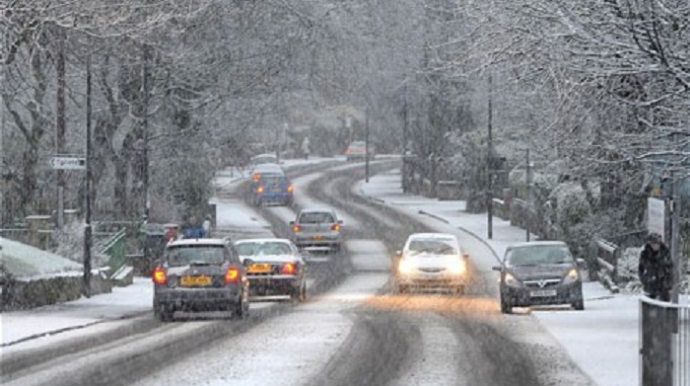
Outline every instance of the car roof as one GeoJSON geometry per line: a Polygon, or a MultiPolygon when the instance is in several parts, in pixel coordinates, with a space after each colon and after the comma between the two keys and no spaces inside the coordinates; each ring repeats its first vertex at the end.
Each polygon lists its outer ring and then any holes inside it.
{"type": "Polygon", "coordinates": [[[263,154],[256,155],[252,157],[250,158],[252,159],[265,158],[269,158],[268,157],[277,159],[276,155],[271,153],[265,153],[263,154]]]}
{"type": "Polygon", "coordinates": [[[286,243],[288,244],[292,242],[288,239],[280,238],[253,238],[249,239],[244,239],[236,241],[235,244],[248,243],[259,243],[278,242],[286,243]]]}
{"type": "Polygon", "coordinates": [[[529,242],[522,242],[513,244],[508,247],[509,248],[521,248],[533,246],[563,246],[567,247],[566,243],[562,241],[531,241],[529,242]]]}
{"type": "Polygon", "coordinates": [[[266,164],[261,164],[256,166],[254,169],[255,171],[270,170],[274,170],[283,172],[284,171],[282,167],[278,164],[268,163],[264,163],[266,164]]]}
{"type": "Polygon", "coordinates": [[[447,233],[414,233],[416,234],[411,234],[408,238],[409,240],[430,239],[446,239],[451,238],[457,240],[457,238],[455,235],[447,233]]]}
{"type": "Polygon", "coordinates": [[[167,247],[188,246],[202,246],[206,245],[211,246],[225,246],[229,242],[223,239],[208,238],[191,239],[186,239],[176,240],[168,243],[167,247]]]}
{"type": "Polygon", "coordinates": [[[331,208],[325,207],[312,207],[308,208],[300,209],[300,213],[323,213],[321,212],[335,213],[335,210],[331,208]]]}

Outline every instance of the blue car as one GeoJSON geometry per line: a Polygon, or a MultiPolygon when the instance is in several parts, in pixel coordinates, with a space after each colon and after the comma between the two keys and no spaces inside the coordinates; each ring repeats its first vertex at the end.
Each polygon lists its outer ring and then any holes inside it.
{"type": "Polygon", "coordinates": [[[294,188],[290,180],[285,175],[277,173],[262,173],[259,177],[254,179],[251,186],[253,200],[254,206],[260,206],[270,204],[276,204],[290,206],[293,204],[293,198],[294,188]]]}

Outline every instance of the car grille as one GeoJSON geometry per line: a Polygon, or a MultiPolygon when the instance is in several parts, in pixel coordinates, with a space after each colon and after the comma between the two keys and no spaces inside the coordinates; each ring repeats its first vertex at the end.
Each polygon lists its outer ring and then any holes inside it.
{"type": "Polygon", "coordinates": [[[527,280],[523,282],[526,287],[531,288],[549,288],[558,286],[561,282],[561,277],[557,278],[548,278],[533,280],[527,280]]]}
{"type": "Polygon", "coordinates": [[[420,266],[419,271],[427,273],[439,273],[445,271],[445,268],[425,268],[421,267],[420,266]]]}

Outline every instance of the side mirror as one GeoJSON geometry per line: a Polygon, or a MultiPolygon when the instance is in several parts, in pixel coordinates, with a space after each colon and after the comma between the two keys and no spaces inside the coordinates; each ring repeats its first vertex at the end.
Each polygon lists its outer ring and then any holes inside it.
{"type": "Polygon", "coordinates": [[[467,253],[463,253],[462,257],[465,259],[469,259],[470,257],[471,256],[467,253]]]}
{"type": "Polygon", "coordinates": [[[494,271],[500,271],[498,272],[502,271],[502,267],[500,266],[493,266],[492,269],[494,271]]]}
{"type": "Polygon", "coordinates": [[[295,224],[295,221],[289,221],[289,225],[292,226],[295,224]]]}
{"type": "Polygon", "coordinates": [[[581,258],[577,258],[576,261],[577,265],[580,266],[585,266],[586,264],[586,263],[585,259],[581,258]]]}
{"type": "Polygon", "coordinates": [[[402,257],[403,254],[402,251],[398,250],[397,252],[396,250],[395,256],[398,258],[402,257]]]}
{"type": "Polygon", "coordinates": [[[243,265],[243,266],[248,267],[252,265],[253,263],[254,265],[254,261],[250,259],[245,259],[242,261],[243,265]]]}
{"type": "Polygon", "coordinates": [[[343,220],[338,220],[338,224],[343,224],[344,223],[343,220]]]}

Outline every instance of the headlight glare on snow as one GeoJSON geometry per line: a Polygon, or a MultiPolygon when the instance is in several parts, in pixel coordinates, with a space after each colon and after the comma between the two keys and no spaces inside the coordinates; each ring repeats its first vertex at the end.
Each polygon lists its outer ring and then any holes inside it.
{"type": "Polygon", "coordinates": [[[399,263],[398,269],[398,273],[402,274],[403,275],[407,275],[412,273],[414,268],[412,263],[408,260],[404,259],[401,259],[399,263]]]}
{"type": "Polygon", "coordinates": [[[517,287],[521,285],[521,284],[514,275],[510,273],[506,273],[504,277],[504,283],[509,286],[517,287]]]}
{"type": "Polygon", "coordinates": [[[450,274],[456,275],[460,275],[465,273],[466,268],[465,263],[463,260],[459,259],[457,261],[453,261],[448,265],[447,269],[450,274]]]}
{"type": "Polygon", "coordinates": [[[579,278],[579,274],[577,270],[573,268],[574,269],[569,270],[567,274],[564,279],[564,283],[566,284],[568,283],[572,283],[578,280],[579,278]]]}

